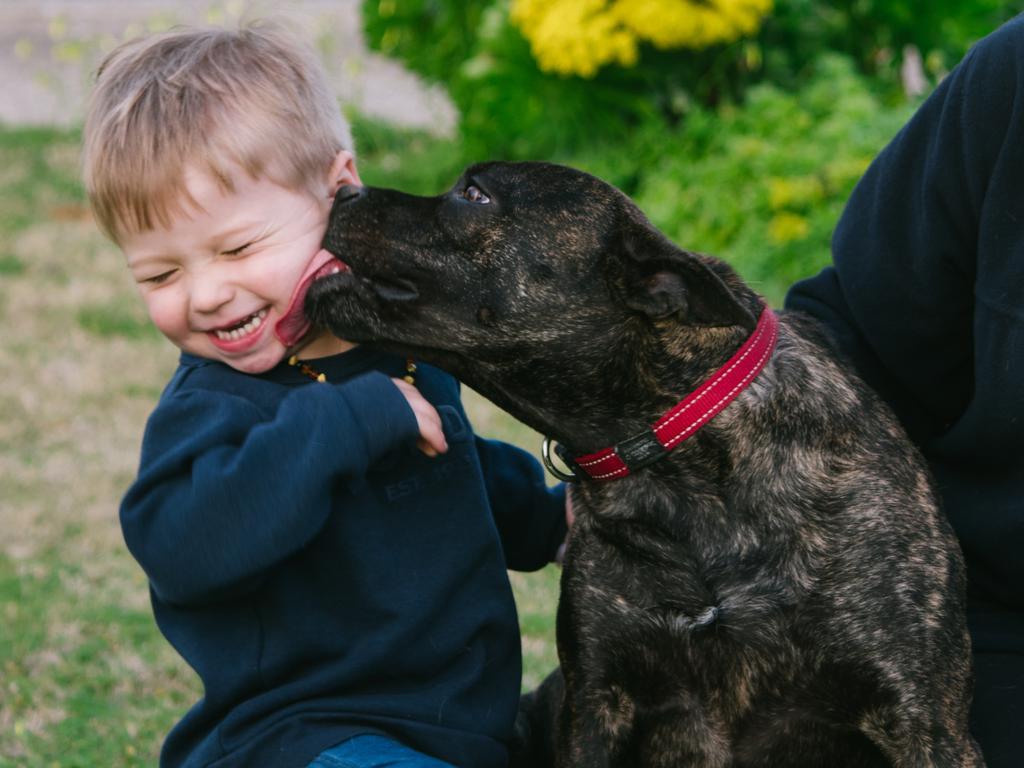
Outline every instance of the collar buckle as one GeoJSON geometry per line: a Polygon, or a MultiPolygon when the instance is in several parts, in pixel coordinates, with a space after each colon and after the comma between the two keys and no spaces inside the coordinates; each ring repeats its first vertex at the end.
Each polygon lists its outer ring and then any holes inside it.
{"type": "Polygon", "coordinates": [[[652,429],[629,438],[617,444],[614,448],[615,452],[629,471],[634,472],[655,462],[667,455],[669,451],[661,443],[652,429]]]}

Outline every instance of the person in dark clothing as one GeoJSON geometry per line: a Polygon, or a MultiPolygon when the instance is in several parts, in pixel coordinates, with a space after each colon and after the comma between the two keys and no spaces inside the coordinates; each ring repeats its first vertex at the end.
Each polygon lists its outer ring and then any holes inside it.
{"type": "Polygon", "coordinates": [[[203,680],[204,696],[171,731],[161,752],[161,766],[301,768],[310,765],[505,768],[519,699],[521,666],[517,616],[506,568],[534,570],[553,560],[566,535],[565,489],[548,489],[539,462],[518,448],[475,437],[462,407],[458,382],[438,369],[346,342],[309,325],[302,312],[304,295],[315,278],[348,267],[320,248],[333,196],[342,185],[360,184],[345,124],[312,56],[274,27],[238,30],[179,30],[122,46],[102,66],[84,134],[85,181],[98,221],[123,251],[154,325],[181,350],[180,363],[146,425],[138,476],[123,498],[120,514],[126,544],[148,576],[154,613],[161,632],[203,680]],[[302,361],[289,353],[302,344],[302,361]]]}
{"type": "Polygon", "coordinates": [[[889,402],[927,459],[937,481],[944,508],[959,537],[968,567],[968,621],[973,641],[976,681],[971,724],[990,768],[1018,768],[1024,764],[1024,458],[1024,17],[1018,17],[975,45],[962,62],[939,85],[904,128],[878,156],[854,190],[833,236],[833,266],[791,288],[785,304],[821,319],[866,380],[889,402]]]}

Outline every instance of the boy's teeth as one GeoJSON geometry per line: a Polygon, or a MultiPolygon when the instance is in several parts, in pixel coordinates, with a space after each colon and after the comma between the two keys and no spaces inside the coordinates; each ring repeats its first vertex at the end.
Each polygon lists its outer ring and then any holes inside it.
{"type": "Polygon", "coordinates": [[[221,340],[237,340],[255,331],[261,324],[267,313],[267,309],[263,309],[251,316],[239,327],[233,330],[216,330],[215,333],[221,340]]]}

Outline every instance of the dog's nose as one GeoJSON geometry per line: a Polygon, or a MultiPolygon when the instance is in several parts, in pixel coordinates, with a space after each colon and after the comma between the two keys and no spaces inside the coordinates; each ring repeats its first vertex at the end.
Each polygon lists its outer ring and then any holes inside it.
{"type": "Polygon", "coordinates": [[[356,185],[343,185],[338,190],[335,196],[334,206],[338,206],[358,199],[363,193],[364,188],[356,185]]]}

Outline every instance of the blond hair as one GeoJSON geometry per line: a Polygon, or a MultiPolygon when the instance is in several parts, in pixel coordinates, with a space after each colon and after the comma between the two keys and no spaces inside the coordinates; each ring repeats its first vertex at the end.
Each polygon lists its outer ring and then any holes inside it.
{"type": "Polygon", "coordinates": [[[331,163],[341,149],[351,149],[351,135],[316,55],[279,24],[263,22],[236,30],[183,28],[125,43],[109,54],[99,68],[83,131],[83,179],[98,224],[112,238],[170,225],[172,217],[194,203],[186,190],[184,172],[187,167],[210,174],[226,193],[234,190],[232,178],[238,167],[254,178],[264,177],[289,188],[321,195],[331,163]]]}

